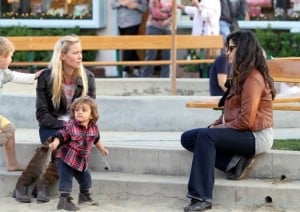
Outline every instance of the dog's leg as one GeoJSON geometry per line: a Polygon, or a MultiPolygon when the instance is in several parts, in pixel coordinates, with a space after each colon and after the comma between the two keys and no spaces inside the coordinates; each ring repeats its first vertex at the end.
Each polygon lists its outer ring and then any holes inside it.
{"type": "Polygon", "coordinates": [[[31,202],[31,199],[28,193],[28,189],[30,185],[38,179],[43,172],[45,168],[48,164],[49,153],[49,149],[47,145],[43,145],[42,147],[38,148],[37,148],[36,152],[28,164],[26,168],[22,173],[20,177],[18,178],[14,192],[14,197],[15,197],[17,201],[24,202],[31,202]]]}
{"type": "Polygon", "coordinates": [[[42,202],[49,202],[48,191],[49,186],[55,184],[57,181],[59,177],[58,174],[56,160],[56,151],[53,151],[52,154],[52,158],[46,170],[45,171],[38,180],[37,185],[37,201],[42,202]]]}

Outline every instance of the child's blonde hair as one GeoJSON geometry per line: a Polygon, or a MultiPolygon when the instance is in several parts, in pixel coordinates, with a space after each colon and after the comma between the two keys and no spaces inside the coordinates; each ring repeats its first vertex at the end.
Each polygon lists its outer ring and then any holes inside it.
{"type": "Polygon", "coordinates": [[[86,104],[90,106],[91,107],[91,111],[92,119],[89,121],[92,123],[96,123],[98,121],[99,117],[98,109],[96,101],[92,98],[88,96],[84,96],[76,99],[74,101],[71,105],[70,109],[70,113],[71,119],[75,120],[75,109],[78,105],[82,104],[86,104]]]}
{"type": "Polygon", "coordinates": [[[15,50],[13,43],[6,38],[1,36],[0,37],[0,55],[6,57],[10,54],[8,53],[13,53],[15,50]]]}

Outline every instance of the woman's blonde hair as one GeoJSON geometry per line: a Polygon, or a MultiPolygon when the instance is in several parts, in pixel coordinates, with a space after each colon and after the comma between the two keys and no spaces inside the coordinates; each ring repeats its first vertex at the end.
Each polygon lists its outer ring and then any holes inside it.
{"type": "Polygon", "coordinates": [[[6,57],[10,54],[8,53],[13,53],[15,50],[15,48],[12,42],[7,39],[7,38],[0,36],[0,55],[4,57],[6,57]]]}
{"type": "MultiPolygon", "coordinates": [[[[80,40],[78,36],[74,35],[67,35],[58,40],[55,45],[51,60],[48,67],[50,69],[52,69],[51,74],[51,79],[53,83],[52,88],[52,102],[54,106],[54,108],[58,108],[60,104],[61,98],[64,94],[64,89],[63,82],[64,84],[63,66],[61,58],[62,55],[67,54],[70,49],[70,46],[76,43],[80,43],[80,40]]],[[[73,77],[73,81],[78,77],[82,79],[83,85],[83,90],[81,95],[83,96],[87,95],[88,87],[88,82],[86,74],[84,69],[82,65],[79,69],[75,69],[75,71],[73,77]]]]}
{"type": "Polygon", "coordinates": [[[83,96],[74,100],[74,101],[71,105],[70,112],[70,116],[72,120],[75,120],[75,110],[78,105],[85,104],[89,105],[91,107],[91,111],[92,119],[91,118],[90,122],[95,124],[98,121],[99,117],[98,109],[97,104],[95,100],[88,96],[83,96]]]}

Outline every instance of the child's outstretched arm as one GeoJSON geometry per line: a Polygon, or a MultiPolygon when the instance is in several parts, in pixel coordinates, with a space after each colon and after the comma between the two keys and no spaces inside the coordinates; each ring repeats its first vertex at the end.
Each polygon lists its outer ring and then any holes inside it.
{"type": "Polygon", "coordinates": [[[103,145],[100,140],[96,143],[95,144],[95,145],[100,152],[105,156],[109,154],[108,148],[107,150],[103,145]]]}

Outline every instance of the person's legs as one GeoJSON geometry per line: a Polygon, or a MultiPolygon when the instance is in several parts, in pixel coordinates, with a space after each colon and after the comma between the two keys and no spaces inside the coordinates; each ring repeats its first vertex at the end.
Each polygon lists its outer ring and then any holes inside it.
{"type": "Polygon", "coordinates": [[[22,164],[18,162],[16,155],[16,148],[15,135],[15,131],[13,130],[10,137],[9,136],[6,143],[4,146],[5,151],[7,159],[7,171],[22,171],[25,169],[25,165],[22,164]]]}
{"type": "Polygon", "coordinates": [[[72,198],[70,195],[70,194],[72,190],[72,181],[74,174],[76,171],[65,163],[64,162],[63,160],[59,159],[57,159],[57,169],[60,177],[59,184],[59,189],[58,187],[60,194],[59,201],[57,205],[57,210],[61,210],[62,209],[70,211],[76,211],[80,209],[72,202],[72,198]]]}
{"type": "MultiPolygon", "coordinates": [[[[160,77],[163,78],[168,78],[170,75],[170,65],[162,65],[161,68],[160,77]]],[[[170,60],[170,50],[161,50],[162,60],[170,60]]]]}
{"type": "Polygon", "coordinates": [[[230,33],[230,24],[227,22],[222,20],[221,19],[219,23],[220,29],[220,33],[223,37],[224,43],[224,45],[227,37],[230,33]]]}
{"type": "Polygon", "coordinates": [[[74,176],[78,183],[80,192],[78,198],[78,204],[82,204],[87,203],[90,205],[97,206],[99,205],[99,203],[94,201],[91,197],[91,193],[89,191],[91,187],[92,183],[91,175],[89,170],[85,170],[87,171],[79,172],[81,171],[76,171],[74,174],[74,176]]]}
{"type": "Polygon", "coordinates": [[[12,124],[8,124],[2,128],[0,134],[1,140],[0,144],[1,142],[4,146],[5,151],[7,159],[7,170],[10,171],[22,171],[25,169],[25,165],[22,164],[18,162],[16,157],[15,142],[15,129],[13,125],[12,124]]]}
{"type": "MultiPolygon", "coordinates": [[[[134,61],[139,60],[139,58],[136,50],[124,50],[122,53],[122,60],[125,61],[134,61]]],[[[139,30],[139,25],[135,25],[133,26],[132,26],[124,28],[119,28],[119,31],[120,35],[137,35],[139,30]]],[[[134,67],[129,66],[125,66],[124,69],[125,73],[126,71],[129,77],[134,77],[135,76],[133,72],[134,67]]]]}
{"type": "MultiPolygon", "coordinates": [[[[170,65],[162,65],[161,68],[160,77],[162,78],[166,78],[170,76],[170,65]]],[[[168,49],[164,50],[161,50],[161,54],[162,60],[170,60],[171,55],[171,51],[168,49]]],[[[162,34],[165,35],[170,35],[171,33],[171,32],[168,28],[167,30],[163,30],[162,34]]]]}
{"type": "Polygon", "coordinates": [[[183,133],[181,139],[182,146],[188,150],[194,152],[189,181],[188,186],[188,192],[187,197],[191,198],[194,202],[185,208],[185,211],[189,211],[197,207],[208,208],[212,206],[206,203],[212,201],[212,197],[214,182],[214,173],[215,165],[222,167],[223,170],[226,166],[223,161],[215,161],[223,158],[228,161],[231,156],[235,154],[246,155],[253,155],[255,152],[255,140],[251,131],[241,131],[225,128],[201,128],[188,131],[183,133]],[[216,156],[216,152],[220,153],[220,157],[216,156]],[[227,154],[230,155],[226,159],[227,154]]]}
{"type": "MultiPolygon", "coordinates": [[[[141,77],[152,77],[152,76],[154,72],[154,66],[150,65],[146,65],[142,67],[141,73],[141,77]]],[[[146,32],[147,35],[161,35],[162,33],[162,31],[161,30],[157,28],[152,26],[148,26],[146,32]]],[[[147,50],[146,52],[145,61],[155,60],[157,56],[157,50],[147,50]]]]}
{"type": "Polygon", "coordinates": [[[60,129],[58,128],[49,128],[41,126],[39,128],[39,135],[41,143],[44,144],[48,138],[54,136],[57,131],[60,129]]]}
{"type": "MultiPolygon", "coordinates": [[[[57,182],[58,178],[57,168],[56,161],[56,150],[52,152],[51,160],[48,165],[47,167],[39,178],[37,182],[36,189],[36,197],[38,202],[47,202],[49,201],[48,192],[49,186],[50,186],[57,182]]],[[[60,129],[54,128],[49,128],[41,126],[40,125],[39,132],[40,138],[42,143],[44,144],[46,142],[52,142],[48,140],[48,139],[55,135],[55,133],[60,129]]]]}

